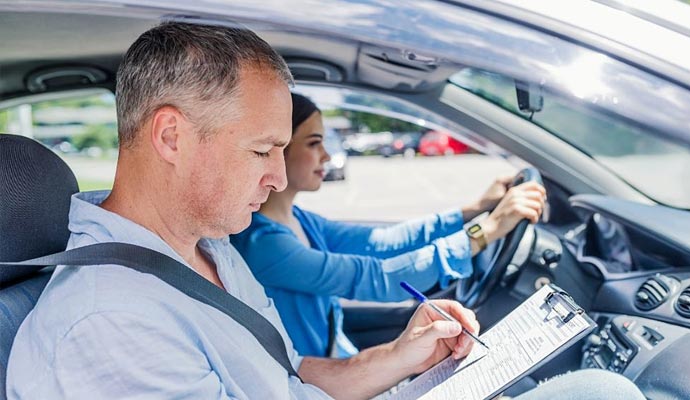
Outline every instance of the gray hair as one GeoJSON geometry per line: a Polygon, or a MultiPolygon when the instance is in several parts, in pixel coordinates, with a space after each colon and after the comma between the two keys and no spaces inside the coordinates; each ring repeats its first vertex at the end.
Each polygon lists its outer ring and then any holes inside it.
{"type": "Polygon", "coordinates": [[[175,106],[187,117],[194,121],[203,138],[213,133],[219,112],[227,113],[234,98],[242,68],[260,68],[275,72],[276,76],[291,86],[293,81],[290,71],[281,56],[253,32],[245,29],[221,26],[212,26],[173,22],[166,22],[143,33],[130,47],[124,57],[117,72],[116,101],[120,146],[124,148],[133,146],[138,131],[146,120],[157,110],[166,105],[175,106]]]}

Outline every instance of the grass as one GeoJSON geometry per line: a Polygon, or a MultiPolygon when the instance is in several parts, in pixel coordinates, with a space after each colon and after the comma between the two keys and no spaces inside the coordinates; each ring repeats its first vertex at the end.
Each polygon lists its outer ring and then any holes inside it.
{"type": "Polygon", "coordinates": [[[86,191],[97,190],[108,189],[108,190],[112,188],[113,182],[111,181],[101,181],[84,179],[80,179],[78,182],[80,191],[86,191]]]}

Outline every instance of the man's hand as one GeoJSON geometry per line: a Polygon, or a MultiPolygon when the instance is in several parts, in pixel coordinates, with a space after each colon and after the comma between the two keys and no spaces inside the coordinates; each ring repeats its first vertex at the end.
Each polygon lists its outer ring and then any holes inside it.
{"type": "Polygon", "coordinates": [[[508,190],[496,207],[487,218],[480,223],[489,243],[506,235],[523,219],[528,219],[532,224],[537,223],[542,213],[545,204],[546,194],[544,187],[535,182],[525,182],[508,190]]]}
{"type": "MultiPolygon", "coordinates": [[[[319,387],[336,399],[368,399],[388,389],[410,375],[423,372],[452,353],[458,359],[470,352],[473,341],[467,334],[460,335],[462,328],[457,322],[443,320],[441,316],[427,305],[422,304],[415,312],[404,332],[395,341],[366,349],[349,359],[340,359],[305,357],[299,369],[299,373],[305,383],[309,383],[319,387]]],[[[474,313],[462,307],[458,302],[449,300],[434,300],[435,304],[452,316],[472,333],[477,333],[479,329],[474,313]]]]}
{"type": "Polygon", "coordinates": [[[455,318],[461,324],[451,321],[446,321],[439,314],[426,304],[422,304],[415,312],[401,336],[393,342],[393,352],[397,357],[399,367],[410,374],[421,373],[445,358],[452,353],[454,358],[459,359],[467,355],[470,351],[474,342],[467,334],[460,335],[463,327],[475,335],[479,332],[479,325],[473,312],[461,306],[458,302],[450,300],[433,300],[434,303],[455,318]]]}

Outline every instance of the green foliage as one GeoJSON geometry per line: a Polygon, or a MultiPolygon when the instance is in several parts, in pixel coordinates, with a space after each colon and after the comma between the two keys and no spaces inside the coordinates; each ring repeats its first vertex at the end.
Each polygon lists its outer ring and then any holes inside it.
{"type": "Polygon", "coordinates": [[[335,110],[327,110],[322,114],[326,117],[344,116],[351,121],[352,127],[355,131],[382,132],[402,132],[419,131],[422,129],[417,125],[392,118],[375,114],[348,110],[337,109],[335,110]]]}
{"type": "Polygon", "coordinates": [[[71,98],[63,98],[38,102],[32,105],[34,111],[43,109],[60,108],[83,108],[97,106],[108,107],[112,107],[114,103],[113,95],[100,95],[82,96],[71,98]]]}
{"type": "Polygon", "coordinates": [[[414,124],[404,121],[374,114],[364,113],[358,113],[352,117],[353,125],[363,125],[369,127],[370,132],[381,132],[385,131],[396,132],[403,132],[418,131],[422,128],[414,124]]]}
{"type": "Polygon", "coordinates": [[[108,190],[112,189],[113,183],[112,181],[101,181],[97,180],[79,179],[78,182],[79,190],[82,191],[101,190],[108,189],[108,190]]]}
{"type": "Polygon", "coordinates": [[[117,131],[111,126],[101,124],[99,125],[89,125],[82,133],[75,135],[72,139],[73,144],[79,151],[92,147],[98,147],[104,150],[115,148],[118,146],[117,131]]]}
{"type": "Polygon", "coordinates": [[[9,115],[8,111],[0,111],[0,133],[7,133],[9,120],[9,115]]]}
{"type": "Polygon", "coordinates": [[[342,116],[343,114],[342,110],[340,109],[325,109],[327,110],[322,110],[322,113],[323,117],[333,117],[342,116]]]}

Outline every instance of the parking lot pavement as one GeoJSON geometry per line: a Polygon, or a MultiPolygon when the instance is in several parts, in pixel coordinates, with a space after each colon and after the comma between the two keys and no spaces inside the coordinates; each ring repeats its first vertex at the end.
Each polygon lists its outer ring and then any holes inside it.
{"type": "Polygon", "coordinates": [[[345,181],[324,182],[320,191],[312,193],[299,193],[296,203],[308,210],[313,211],[332,219],[362,221],[399,221],[405,219],[464,205],[479,198],[497,176],[517,173],[517,169],[503,159],[475,154],[443,157],[417,157],[410,159],[399,157],[349,157],[347,167],[345,181]]]}

